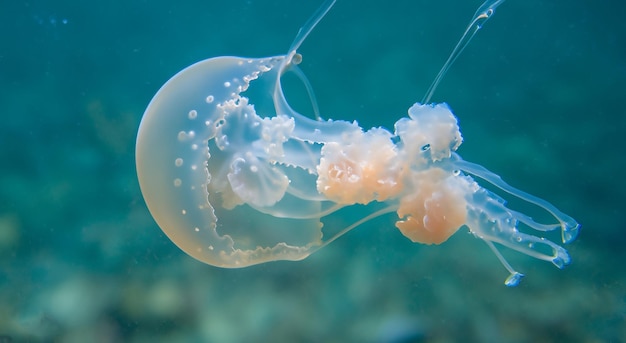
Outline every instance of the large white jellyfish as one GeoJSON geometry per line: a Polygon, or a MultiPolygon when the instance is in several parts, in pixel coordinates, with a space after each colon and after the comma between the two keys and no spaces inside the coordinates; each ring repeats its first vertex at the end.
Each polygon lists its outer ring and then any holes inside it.
{"type": "MultiPolygon", "coordinates": [[[[510,273],[505,284],[516,286],[523,275],[509,265],[495,247],[495,243],[550,262],[561,269],[571,261],[566,249],[540,236],[542,232],[561,229],[564,244],[576,239],[579,224],[547,202],[509,186],[497,175],[476,164],[464,160],[455,152],[462,142],[457,119],[446,104],[413,104],[407,115],[397,121],[393,132],[381,128],[363,129],[355,122],[308,118],[293,110],[282,92],[281,77],[287,70],[296,70],[301,57],[296,51],[309,33],[333,5],[333,0],[326,2],[301,30],[287,54],[264,58],[218,57],[202,61],[185,68],[164,84],[151,101],[142,119],[137,138],[136,159],[140,187],[151,214],[168,237],[187,254],[207,264],[229,268],[243,267],[274,260],[301,260],[355,227],[375,217],[395,212],[397,219],[395,226],[411,241],[427,244],[441,244],[464,225],[476,237],[487,243],[510,273]],[[508,194],[543,208],[555,218],[554,224],[540,224],[526,215],[507,208],[504,199],[475,182],[475,176],[508,194]],[[323,225],[325,217],[343,208],[358,204],[372,209],[369,215],[342,229],[323,225]],[[520,225],[536,232],[537,236],[518,231],[520,225]]],[[[487,1],[479,10],[426,97],[426,103],[444,72],[501,1],[487,1]]]]}

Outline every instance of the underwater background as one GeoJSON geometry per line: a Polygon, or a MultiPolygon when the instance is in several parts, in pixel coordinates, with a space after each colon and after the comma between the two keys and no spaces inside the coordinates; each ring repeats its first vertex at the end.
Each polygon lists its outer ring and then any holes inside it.
{"type": "MultiPolygon", "coordinates": [[[[459,119],[465,142],[459,151],[464,158],[487,167],[518,188],[548,200],[583,224],[579,239],[567,247],[574,261],[563,270],[515,252],[503,251],[509,261],[527,275],[516,289],[502,285],[507,273],[487,247],[463,229],[439,247],[414,244],[400,234],[389,216],[368,222],[301,262],[274,262],[241,269],[222,269],[197,262],[177,248],[160,230],[148,212],[137,184],[134,157],[135,136],[144,110],[160,86],[181,69],[197,61],[220,55],[259,57],[285,54],[296,33],[322,1],[68,1],[4,1],[0,7],[0,232],[0,342],[470,342],[626,342],[626,235],[624,227],[626,207],[625,156],[624,151],[626,79],[626,3],[619,1],[505,1],[454,64],[431,100],[448,103],[459,119]]],[[[390,129],[414,102],[420,101],[481,1],[373,1],[340,0],[301,46],[302,68],[314,87],[323,117],[358,121],[362,127],[383,126],[390,129]]],[[[295,108],[309,111],[303,92],[293,92],[295,108]]]]}

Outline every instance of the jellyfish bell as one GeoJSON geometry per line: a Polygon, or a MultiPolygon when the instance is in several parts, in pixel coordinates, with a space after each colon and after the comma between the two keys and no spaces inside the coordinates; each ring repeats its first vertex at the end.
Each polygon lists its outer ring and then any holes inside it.
{"type": "MultiPolygon", "coordinates": [[[[281,169],[273,165],[279,159],[285,164],[311,169],[315,167],[315,157],[292,153],[285,156],[283,145],[293,129],[293,116],[301,116],[289,108],[282,92],[279,78],[285,71],[300,63],[302,57],[295,52],[308,34],[335,2],[331,1],[325,4],[300,31],[287,54],[265,58],[217,57],[201,61],[182,70],[165,83],[154,96],[143,115],[137,136],[136,153],[136,166],[141,190],[149,210],[156,222],[173,242],[191,256],[205,263],[223,267],[241,267],[273,260],[298,260],[308,256],[312,248],[321,245],[320,201],[319,196],[303,194],[297,197],[286,194],[290,181],[281,169]],[[287,113],[291,116],[259,117],[247,98],[240,96],[262,73],[274,89],[270,100],[276,107],[276,113],[287,113]],[[254,227],[263,222],[263,228],[254,227]],[[281,199],[281,207],[275,204],[281,199]],[[268,211],[272,216],[262,215],[268,211]]],[[[310,140],[321,135],[317,132],[309,132],[310,140]]],[[[287,144],[286,150],[297,149],[291,144],[287,144]]],[[[341,133],[341,123],[334,130],[341,133]]],[[[291,180],[298,174],[291,171],[291,180]]],[[[312,188],[304,192],[314,193],[312,188]]]]}
{"type": "MultiPolygon", "coordinates": [[[[312,88],[298,67],[301,57],[296,50],[336,1],[325,2],[301,29],[286,54],[264,58],[216,57],[193,64],[176,74],[159,89],[144,113],[137,136],[136,161],[140,187],[149,210],[159,226],[173,242],[189,255],[207,264],[230,268],[242,267],[277,260],[301,260],[358,226],[378,216],[396,213],[398,230],[412,241],[427,244],[441,244],[463,226],[490,247],[510,274],[505,284],[516,286],[523,275],[511,267],[496,248],[495,243],[550,262],[561,268],[571,261],[564,248],[542,237],[520,232],[521,225],[538,233],[561,229],[565,244],[575,240],[580,225],[547,202],[509,186],[497,175],[476,164],[464,160],[455,152],[463,141],[457,120],[447,104],[414,104],[408,111],[408,116],[397,121],[392,132],[382,128],[363,129],[357,122],[321,119],[312,88]],[[315,118],[306,117],[291,108],[284,95],[280,77],[287,71],[294,71],[304,83],[314,108],[315,118]],[[472,176],[480,178],[508,194],[543,208],[555,218],[556,224],[541,224],[523,214],[507,208],[504,199],[476,183],[472,176]],[[353,206],[362,206],[371,213],[345,227],[337,227],[325,219],[332,214],[353,206]]],[[[503,0],[484,2],[424,98],[428,101],[437,84],[467,43],[503,0]]]]}

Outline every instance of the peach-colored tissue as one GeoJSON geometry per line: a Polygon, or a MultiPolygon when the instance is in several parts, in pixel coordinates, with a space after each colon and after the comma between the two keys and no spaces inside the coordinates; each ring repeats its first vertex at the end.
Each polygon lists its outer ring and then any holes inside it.
{"type": "Polygon", "coordinates": [[[444,242],[456,232],[466,222],[466,201],[464,197],[467,181],[457,176],[436,168],[412,173],[413,191],[401,198],[397,214],[402,219],[396,222],[396,226],[410,241],[426,244],[439,244],[444,242]]]}
{"type": "Polygon", "coordinates": [[[343,144],[335,142],[326,143],[322,149],[322,157],[317,168],[318,175],[317,184],[318,191],[323,194],[330,200],[342,204],[366,204],[374,200],[383,201],[397,195],[403,188],[399,174],[401,169],[398,165],[397,158],[398,154],[395,145],[391,142],[389,133],[381,129],[373,129],[367,132],[355,132],[345,140],[351,143],[343,144]]]}

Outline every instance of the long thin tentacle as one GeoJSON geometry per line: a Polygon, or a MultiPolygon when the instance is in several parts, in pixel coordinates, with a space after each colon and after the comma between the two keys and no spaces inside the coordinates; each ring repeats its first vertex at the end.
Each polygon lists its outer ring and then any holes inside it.
{"type": "Polygon", "coordinates": [[[482,27],[487,20],[495,13],[496,8],[506,0],[487,0],[480,6],[472,18],[468,26],[457,44],[439,72],[423,98],[422,103],[428,103],[439,84],[449,69],[469,43],[475,35],[482,27]]]}

